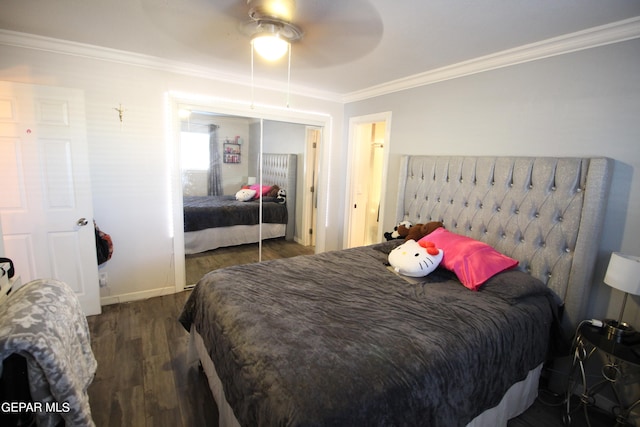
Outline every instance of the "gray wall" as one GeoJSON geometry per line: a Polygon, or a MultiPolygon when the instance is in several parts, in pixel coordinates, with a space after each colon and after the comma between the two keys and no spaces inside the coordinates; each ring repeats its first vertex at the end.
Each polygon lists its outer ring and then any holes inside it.
{"type": "MultiPolygon", "coordinates": [[[[629,41],[495,70],[348,104],[345,109],[345,124],[352,117],[386,111],[392,111],[389,175],[384,230],[391,230],[394,224],[396,193],[394,186],[398,172],[400,156],[404,154],[471,155],[592,156],[606,156],[615,159],[613,179],[605,221],[605,232],[600,242],[594,242],[600,249],[588,313],[595,317],[617,317],[623,295],[602,283],[610,252],[617,251],[640,256],[640,89],[640,39],[629,41]]],[[[639,297],[629,297],[625,320],[640,327],[639,297]]]]}

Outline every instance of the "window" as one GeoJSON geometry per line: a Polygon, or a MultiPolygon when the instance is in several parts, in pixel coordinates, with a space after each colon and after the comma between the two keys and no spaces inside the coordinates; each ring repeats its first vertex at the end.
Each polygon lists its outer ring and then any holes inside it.
{"type": "Polygon", "coordinates": [[[181,166],[182,170],[208,170],[209,168],[210,157],[209,152],[209,134],[205,133],[181,132],[181,166]]]}

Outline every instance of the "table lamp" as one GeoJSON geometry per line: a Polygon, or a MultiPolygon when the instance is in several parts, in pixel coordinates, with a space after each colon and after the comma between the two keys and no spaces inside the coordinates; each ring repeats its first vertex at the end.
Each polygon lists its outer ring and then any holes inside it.
{"type": "Polygon", "coordinates": [[[621,309],[617,320],[609,319],[605,321],[609,337],[620,337],[631,334],[635,332],[633,327],[627,323],[623,323],[622,320],[628,294],[640,295],[640,257],[629,256],[615,251],[611,256],[605,276],[604,283],[625,293],[621,309]]]}

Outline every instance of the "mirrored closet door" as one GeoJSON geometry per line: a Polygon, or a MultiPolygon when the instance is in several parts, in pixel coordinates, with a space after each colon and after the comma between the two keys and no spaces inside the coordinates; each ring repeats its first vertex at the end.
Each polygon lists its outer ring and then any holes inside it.
{"type": "MultiPolygon", "coordinates": [[[[179,145],[183,201],[186,286],[194,285],[208,271],[234,265],[311,253],[315,250],[303,237],[305,205],[305,158],[307,151],[309,125],[222,114],[200,109],[182,108],[181,128],[179,145]]],[[[310,176],[317,176],[314,170],[310,176]]]]}
{"type": "Polygon", "coordinates": [[[257,203],[248,199],[242,203],[236,200],[236,196],[243,186],[255,184],[255,175],[250,175],[249,169],[255,170],[258,164],[260,139],[250,138],[250,128],[255,119],[216,114],[208,111],[182,109],[180,149],[184,228],[186,285],[195,284],[203,274],[214,269],[236,264],[259,261],[258,239],[260,223],[257,203]]]}

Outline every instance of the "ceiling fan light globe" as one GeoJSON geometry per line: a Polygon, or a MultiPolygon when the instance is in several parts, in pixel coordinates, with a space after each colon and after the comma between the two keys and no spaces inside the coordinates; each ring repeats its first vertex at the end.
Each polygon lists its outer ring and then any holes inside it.
{"type": "Polygon", "coordinates": [[[253,47],[258,54],[268,61],[275,61],[283,57],[287,52],[289,48],[289,42],[273,34],[266,34],[264,35],[258,35],[254,37],[251,42],[253,47]]]}

